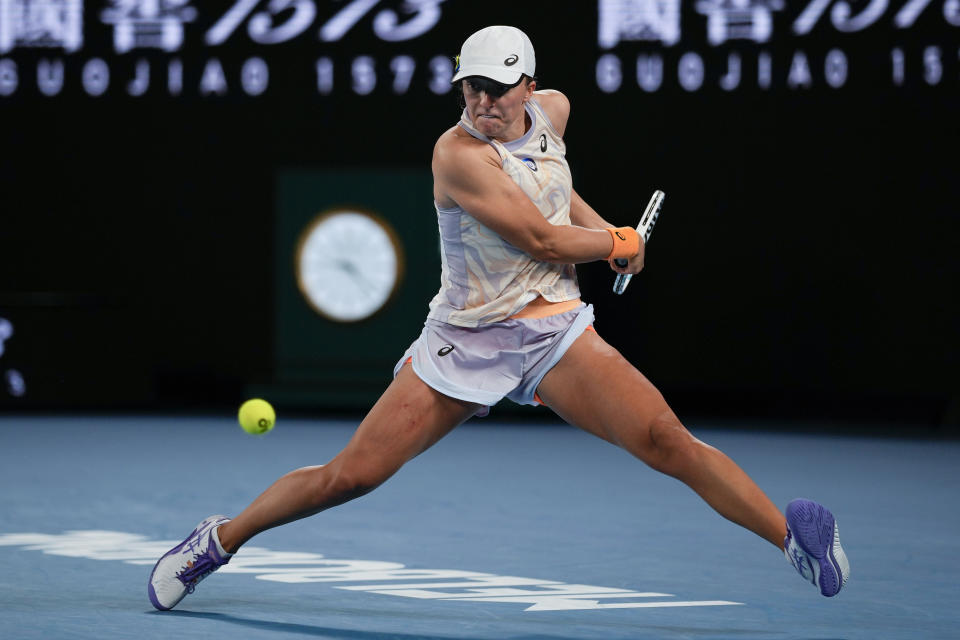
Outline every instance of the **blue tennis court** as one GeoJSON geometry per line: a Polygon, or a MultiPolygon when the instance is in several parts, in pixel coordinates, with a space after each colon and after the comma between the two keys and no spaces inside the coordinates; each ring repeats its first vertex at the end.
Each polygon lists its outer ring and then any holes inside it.
{"type": "Polygon", "coordinates": [[[959,443],[805,433],[727,429],[715,424],[689,424],[694,434],[728,452],[780,506],[800,495],[823,501],[836,513],[852,566],[852,580],[836,598],[824,599],[767,543],[719,518],[682,484],[651,471],[615,447],[560,423],[515,424],[476,419],[459,428],[371,495],[315,517],[263,533],[170,613],[155,612],[146,596],[146,581],[153,562],[209,514],[235,514],[278,476],[295,467],[325,462],[348,441],[354,422],[281,417],[277,429],[262,439],[245,435],[230,416],[19,416],[2,418],[0,533],[0,620],[5,638],[330,638],[355,640],[719,638],[850,639],[956,637],[959,562],[951,536],[960,528],[957,510],[959,443]]]}

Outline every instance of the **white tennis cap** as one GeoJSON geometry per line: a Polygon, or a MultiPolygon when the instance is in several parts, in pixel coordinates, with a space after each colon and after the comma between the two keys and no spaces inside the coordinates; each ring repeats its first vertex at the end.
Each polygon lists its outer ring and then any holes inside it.
{"type": "Polygon", "coordinates": [[[480,30],[468,37],[462,46],[452,82],[471,76],[482,76],[510,86],[519,81],[521,75],[534,76],[536,63],[534,49],[527,35],[517,28],[509,26],[491,26],[480,30]]]}

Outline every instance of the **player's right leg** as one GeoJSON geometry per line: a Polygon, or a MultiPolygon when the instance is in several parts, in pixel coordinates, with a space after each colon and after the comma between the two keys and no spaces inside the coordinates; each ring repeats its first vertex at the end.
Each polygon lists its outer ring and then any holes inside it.
{"type": "Polygon", "coordinates": [[[186,540],[161,558],[151,575],[148,590],[152,603],[159,609],[170,609],[193,589],[199,581],[227,562],[241,545],[258,533],[277,526],[312,515],[370,492],[385,481],[409,460],[430,447],[450,431],[475,413],[479,405],[451,398],[436,391],[420,380],[407,364],[399,372],[385,392],[364,419],[345,448],[327,464],[297,469],[280,478],[233,520],[218,516],[202,521],[186,540]]]}
{"type": "Polygon", "coordinates": [[[232,553],[253,536],[267,529],[309,516],[370,492],[394,474],[402,465],[428,448],[476,412],[478,405],[455,399],[437,392],[418,378],[410,365],[405,365],[362,422],[345,448],[326,465],[302,468],[283,476],[232,521],[220,527],[218,534],[226,551],[232,553]]]}

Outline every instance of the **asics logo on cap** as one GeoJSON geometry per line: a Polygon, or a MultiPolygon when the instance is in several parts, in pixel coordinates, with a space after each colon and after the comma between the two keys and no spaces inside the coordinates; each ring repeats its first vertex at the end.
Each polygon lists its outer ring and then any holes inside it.
{"type": "Polygon", "coordinates": [[[514,54],[504,60],[504,65],[509,66],[516,64],[519,59],[518,55],[514,54]]]}

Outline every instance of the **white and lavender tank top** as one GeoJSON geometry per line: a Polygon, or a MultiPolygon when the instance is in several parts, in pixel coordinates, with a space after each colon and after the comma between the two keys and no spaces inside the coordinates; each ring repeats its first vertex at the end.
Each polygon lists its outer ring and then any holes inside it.
{"type": "MultiPolygon", "coordinates": [[[[551,303],[577,299],[580,295],[574,265],[542,262],[513,246],[460,207],[444,208],[435,205],[440,228],[442,269],[440,290],[431,302],[428,317],[459,326],[474,327],[507,319],[540,295],[551,303]]],[[[551,224],[570,225],[571,174],[565,158],[565,144],[534,97],[524,106],[532,124],[521,138],[505,143],[489,138],[474,129],[465,110],[458,124],[471,135],[492,145],[500,156],[503,170],[514,180],[551,224]]]]}

